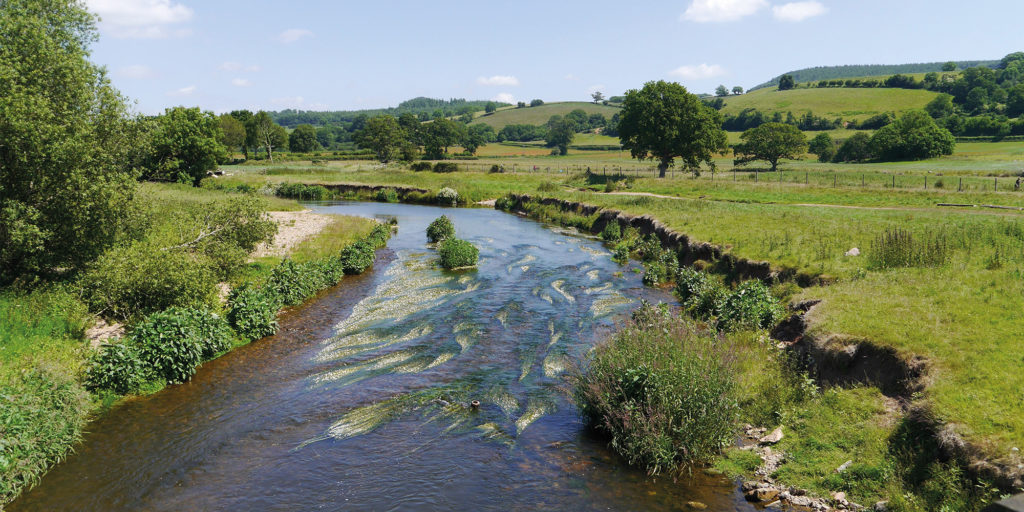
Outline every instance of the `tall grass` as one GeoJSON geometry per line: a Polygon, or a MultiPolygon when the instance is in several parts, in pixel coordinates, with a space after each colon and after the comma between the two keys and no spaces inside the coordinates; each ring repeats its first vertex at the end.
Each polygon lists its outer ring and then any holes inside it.
{"type": "Polygon", "coordinates": [[[878,269],[884,269],[902,267],[935,267],[943,265],[948,261],[951,250],[949,240],[944,232],[922,232],[915,234],[907,230],[896,228],[891,228],[882,233],[873,241],[867,254],[867,258],[871,268],[878,269]]]}
{"type": "Polygon", "coordinates": [[[625,327],[592,352],[585,368],[573,376],[576,401],[590,426],[609,438],[611,447],[633,464],[644,468],[651,474],[679,471],[687,465],[709,461],[732,439],[737,410],[733,357],[725,340],[671,316],[666,309],[644,304],[625,327]]]}

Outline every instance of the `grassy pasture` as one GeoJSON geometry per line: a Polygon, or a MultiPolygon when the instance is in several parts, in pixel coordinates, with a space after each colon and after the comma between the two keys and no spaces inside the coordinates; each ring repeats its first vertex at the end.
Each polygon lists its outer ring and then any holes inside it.
{"type": "Polygon", "coordinates": [[[815,115],[830,118],[841,117],[847,120],[861,120],[883,112],[900,112],[922,108],[938,94],[931,91],[888,88],[800,88],[779,92],[775,86],[740,95],[725,98],[725,106],[722,110],[723,114],[739,114],[743,109],[752,108],[770,114],[780,111],[784,116],[788,111],[797,116],[811,110],[815,115]]]}
{"type": "Polygon", "coordinates": [[[492,126],[496,131],[500,131],[504,126],[512,124],[520,124],[541,125],[546,123],[552,115],[564,116],[574,110],[581,109],[589,114],[600,113],[609,118],[614,114],[620,111],[620,107],[608,106],[586,102],[554,102],[535,107],[501,109],[492,114],[479,117],[474,120],[473,124],[486,124],[492,126]]]}

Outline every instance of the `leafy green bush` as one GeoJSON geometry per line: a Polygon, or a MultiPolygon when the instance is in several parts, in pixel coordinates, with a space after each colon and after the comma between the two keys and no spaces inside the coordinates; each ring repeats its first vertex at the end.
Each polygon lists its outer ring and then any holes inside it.
{"type": "Polygon", "coordinates": [[[614,246],[612,260],[623,265],[628,263],[631,251],[630,244],[624,240],[622,240],[614,246]]]}
{"type": "Polygon", "coordinates": [[[429,162],[419,161],[421,162],[415,162],[410,165],[410,169],[415,172],[430,171],[433,165],[429,162]]]}
{"type": "Polygon", "coordinates": [[[363,239],[376,249],[385,246],[391,235],[391,226],[382,223],[378,223],[372,228],[371,232],[363,239]]]}
{"type": "Polygon", "coordinates": [[[329,199],[332,195],[330,190],[321,185],[308,185],[300,183],[281,183],[274,193],[279,197],[309,200],[322,200],[329,199]]]}
{"type": "Polygon", "coordinates": [[[785,310],[776,298],[772,296],[767,286],[759,280],[750,280],[741,284],[724,302],[719,320],[719,326],[724,330],[734,330],[748,328],[770,328],[775,326],[783,317],[785,310]]]}
{"type": "Polygon", "coordinates": [[[188,381],[203,358],[204,344],[189,315],[184,314],[181,308],[171,308],[166,311],[151,314],[133,328],[129,335],[131,342],[138,347],[140,356],[150,377],[163,379],[169,383],[178,383],[188,381]]]}
{"type": "Polygon", "coordinates": [[[377,191],[375,195],[376,201],[383,202],[394,203],[398,202],[398,198],[397,191],[392,188],[382,188],[377,191]]]}
{"type": "Polygon", "coordinates": [[[452,162],[438,162],[433,165],[433,172],[438,173],[449,173],[458,171],[458,165],[452,162]]]}
{"type": "Polygon", "coordinates": [[[428,242],[433,243],[441,242],[446,239],[455,237],[455,229],[450,219],[447,216],[443,215],[433,221],[428,227],[426,231],[428,242]]]}
{"type": "Polygon", "coordinates": [[[544,181],[539,184],[537,188],[538,192],[556,192],[560,190],[560,187],[552,182],[548,181],[544,181]]]}
{"type": "Polygon", "coordinates": [[[676,275],[676,291],[681,301],[690,314],[700,320],[710,320],[720,317],[726,300],[729,296],[729,292],[723,285],[706,273],[687,267],[679,270],[676,275]]]}
{"type": "Polygon", "coordinates": [[[278,326],[276,315],[281,306],[280,299],[274,291],[268,287],[258,287],[250,285],[242,285],[232,290],[228,300],[227,320],[238,335],[245,340],[254,340],[277,333],[278,326]]]}
{"type": "Polygon", "coordinates": [[[656,258],[644,262],[645,272],[643,278],[643,283],[648,286],[657,286],[672,282],[676,275],[679,269],[678,259],[675,252],[666,249],[659,252],[656,258]]]}
{"type": "Polygon", "coordinates": [[[173,306],[198,307],[215,305],[217,277],[207,261],[181,250],[165,250],[157,244],[146,242],[137,242],[125,247],[117,247],[110,249],[88,267],[81,280],[85,300],[92,311],[103,311],[121,320],[160,311],[173,306]]]}
{"type": "Polygon", "coordinates": [[[441,263],[444,268],[450,269],[475,266],[477,264],[479,253],[478,249],[470,242],[452,237],[445,239],[441,244],[438,250],[441,259],[441,263]]]}
{"type": "Polygon", "coordinates": [[[663,250],[661,242],[659,238],[655,234],[651,233],[644,237],[634,246],[634,250],[638,253],[642,261],[648,262],[656,260],[661,257],[663,250]]]}
{"type": "Polygon", "coordinates": [[[605,192],[609,193],[618,191],[623,188],[621,182],[614,180],[608,180],[605,184],[605,192]]]}
{"type": "Polygon", "coordinates": [[[136,391],[146,379],[147,369],[141,358],[138,348],[134,344],[118,339],[110,343],[102,345],[100,349],[93,357],[87,370],[85,382],[87,388],[91,390],[110,390],[120,394],[130,393],[136,391]]]}
{"type": "Polygon", "coordinates": [[[622,238],[621,227],[617,221],[609,221],[606,225],[600,235],[601,239],[608,242],[617,242],[622,238]]]}
{"type": "Polygon", "coordinates": [[[505,169],[503,165],[494,164],[489,168],[489,173],[505,173],[505,169]]]}
{"type": "Polygon", "coordinates": [[[445,205],[449,205],[453,206],[457,204],[459,197],[457,191],[451,188],[447,187],[443,187],[437,192],[436,197],[439,204],[445,205]]]}
{"type": "Polygon", "coordinates": [[[734,371],[725,345],[714,335],[672,318],[667,312],[646,304],[635,315],[634,319],[608,341],[599,345],[588,357],[588,363],[583,371],[573,376],[575,400],[591,427],[610,438],[611,447],[633,464],[644,468],[651,474],[674,471],[686,464],[704,463],[715,456],[725,444],[732,442],[737,408],[734,371]]]}
{"type": "Polygon", "coordinates": [[[508,194],[497,199],[495,203],[495,208],[504,211],[510,211],[517,206],[518,202],[512,194],[508,194]]]}
{"type": "Polygon", "coordinates": [[[354,275],[363,273],[369,267],[373,264],[375,257],[375,247],[363,239],[351,244],[343,249],[340,254],[340,260],[343,271],[346,275],[354,275]]]}

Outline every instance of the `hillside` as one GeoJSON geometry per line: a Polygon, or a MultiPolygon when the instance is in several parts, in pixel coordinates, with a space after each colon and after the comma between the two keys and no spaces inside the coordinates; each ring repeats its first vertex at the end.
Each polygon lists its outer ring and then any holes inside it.
{"type": "Polygon", "coordinates": [[[785,91],[778,91],[774,86],[741,95],[725,98],[725,106],[721,112],[726,115],[735,115],[747,108],[753,108],[766,113],[783,112],[791,112],[795,115],[799,115],[809,110],[818,116],[829,118],[841,117],[847,120],[861,120],[882,112],[898,112],[922,108],[938,94],[932,91],[889,88],[856,89],[850,88],[801,88],[785,91]]]}
{"type": "Polygon", "coordinates": [[[512,124],[520,124],[541,125],[546,123],[551,116],[558,115],[563,116],[577,109],[582,109],[588,114],[599,113],[609,118],[620,111],[619,107],[609,106],[585,102],[560,102],[556,103],[547,103],[538,107],[515,108],[506,108],[489,115],[482,116],[473,121],[473,124],[486,124],[492,126],[496,131],[500,131],[504,126],[512,124]]]}
{"type": "MultiPolygon", "coordinates": [[[[919,63],[888,65],[851,65],[811,67],[785,73],[793,76],[796,82],[803,82],[834,79],[845,79],[849,78],[889,76],[895,74],[909,74],[933,72],[941,72],[944,62],[933,62],[929,63],[919,63]]],[[[982,66],[993,67],[998,64],[999,60],[981,60],[977,61],[960,61],[956,62],[958,69],[965,69],[969,67],[982,66]]],[[[753,91],[778,85],[780,74],[769,81],[749,89],[753,91]]]]}

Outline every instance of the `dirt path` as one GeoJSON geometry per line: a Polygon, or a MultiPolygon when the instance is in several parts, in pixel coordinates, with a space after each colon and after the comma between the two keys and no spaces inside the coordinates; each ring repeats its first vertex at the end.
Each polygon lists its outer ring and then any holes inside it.
{"type": "Polygon", "coordinates": [[[309,210],[294,212],[269,212],[270,217],[278,224],[278,233],[270,244],[262,244],[249,256],[253,259],[269,256],[281,257],[285,255],[294,247],[303,241],[323,230],[332,220],[329,215],[316,214],[309,210]]]}

